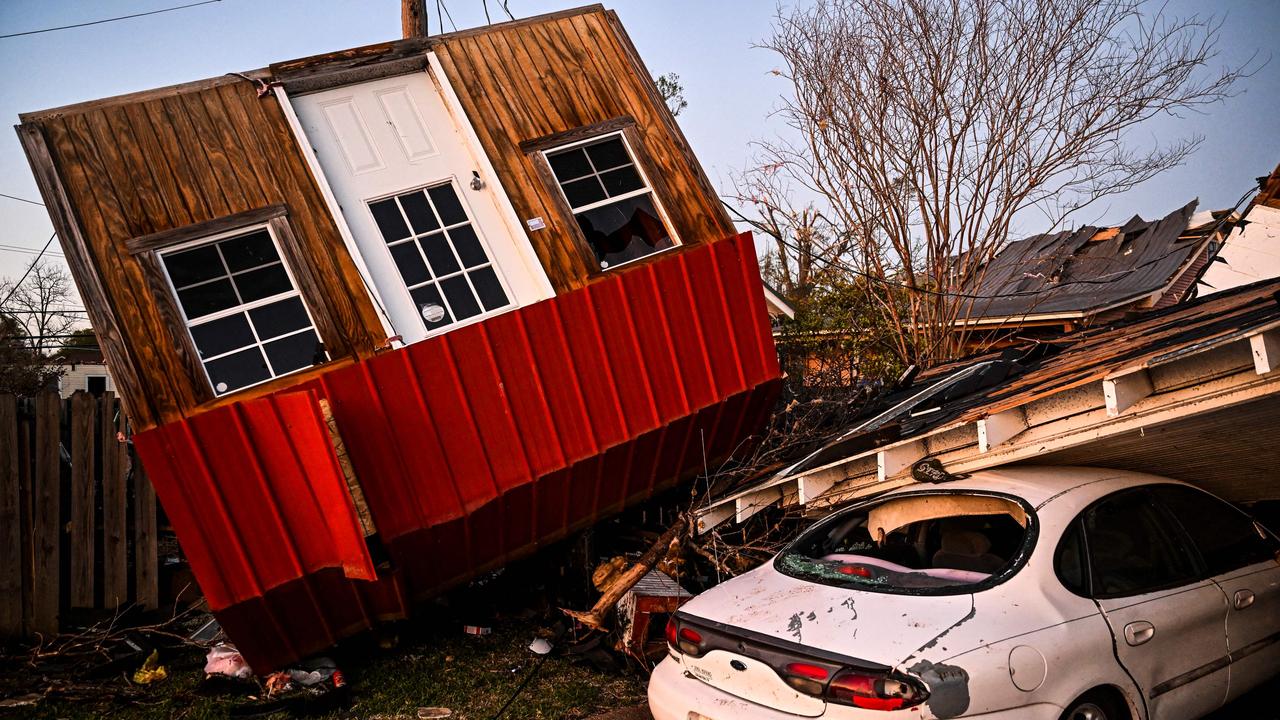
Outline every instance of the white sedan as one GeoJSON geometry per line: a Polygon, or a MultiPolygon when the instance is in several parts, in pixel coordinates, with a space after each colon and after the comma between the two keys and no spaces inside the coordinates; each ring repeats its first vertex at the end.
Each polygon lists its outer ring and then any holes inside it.
{"type": "Polygon", "coordinates": [[[655,720],[757,720],[978,717],[991,719],[1154,720],[1199,718],[1280,673],[1280,540],[1235,507],[1190,485],[1154,476],[1093,468],[1015,467],[976,473],[967,479],[899,490],[832,514],[805,532],[770,563],[715,587],[685,604],[667,627],[669,654],[655,670],[648,689],[655,720]]]}

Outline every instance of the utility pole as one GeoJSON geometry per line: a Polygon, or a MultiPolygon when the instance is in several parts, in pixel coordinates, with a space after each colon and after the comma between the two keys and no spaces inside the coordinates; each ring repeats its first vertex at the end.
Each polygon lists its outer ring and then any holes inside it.
{"type": "Polygon", "coordinates": [[[425,0],[401,0],[402,32],[404,38],[427,37],[429,33],[428,28],[428,16],[426,11],[425,0]]]}

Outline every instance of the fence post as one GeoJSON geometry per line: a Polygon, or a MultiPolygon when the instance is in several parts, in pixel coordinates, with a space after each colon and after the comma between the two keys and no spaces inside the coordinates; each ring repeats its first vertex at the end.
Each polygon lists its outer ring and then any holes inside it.
{"type": "Polygon", "coordinates": [[[95,397],[84,391],[78,391],[71,396],[70,405],[71,466],[69,539],[70,545],[70,606],[77,608],[93,608],[95,604],[94,581],[95,547],[94,421],[95,397]]]}
{"type": "Polygon", "coordinates": [[[32,526],[34,545],[34,580],[31,631],[47,635],[56,635],[59,629],[61,528],[59,515],[61,487],[59,455],[61,400],[57,392],[51,390],[40,393],[36,399],[36,452],[33,476],[34,509],[32,526]]]}
{"type": "Polygon", "coordinates": [[[116,399],[113,392],[106,392],[100,400],[100,436],[102,464],[103,506],[103,600],[105,608],[116,609],[128,601],[127,535],[127,489],[125,481],[125,455],[117,439],[116,399]]]}
{"type": "Polygon", "coordinates": [[[21,497],[18,459],[20,451],[18,436],[17,400],[14,395],[0,395],[0,637],[13,637],[21,634],[23,622],[22,603],[22,526],[20,508],[21,497]]]}
{"type": "Polygon", "coordinates": [[[145,609],[156,609],[159,605],[158,579],[157,508],[154,489],[146,476],[139,458],[135,453],[132,459],[132,472],[134,485],[135,553],[136,603],[145,609]]]}

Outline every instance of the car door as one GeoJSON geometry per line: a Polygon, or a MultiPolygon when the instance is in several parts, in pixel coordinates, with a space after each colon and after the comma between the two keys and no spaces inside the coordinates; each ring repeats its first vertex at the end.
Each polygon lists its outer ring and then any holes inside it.
{"type": "Polygon", "coordinates": [[[1142,690],[1151,720],[1194,718],[1220,707],[1228,690],[1227,646],[1225,629],[1227,606],[1222,590],[1212,581],[1204,577],[1195,553],[1177,525],[1144,487],[1109,495],[1084,513],[1084,528],[1090,561],[1092,593],[1112,631],[1117,659],[1142,690]]]}
{"type": "Polygon", "coordinates": [[[1228,601],[1226,631],[1230,663],[1228,700],[1233,699],[1280,673],[1280,543],[1250,517],[1222,500],[1195,488],[1171,485],[1153,489],[1155,496],[1175,517],[1192,540],[1212,580],[1221,587],[1228,601]]]}

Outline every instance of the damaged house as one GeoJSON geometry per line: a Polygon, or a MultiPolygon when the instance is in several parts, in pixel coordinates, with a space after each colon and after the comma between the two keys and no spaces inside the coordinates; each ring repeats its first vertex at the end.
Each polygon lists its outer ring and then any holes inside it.
{"type": "Polygon", "coordinates": [[[559,539],[724,459],[762,424],[776,395],[779,373],[753,242],[736,232],[615,14],[595,5],[471,30],[358,48],[165,88],[22,115],[17,129],[135,433],[133,440],[212,610],[256,672],[277,668],[406,611],[408,605],[559,539]]]}

